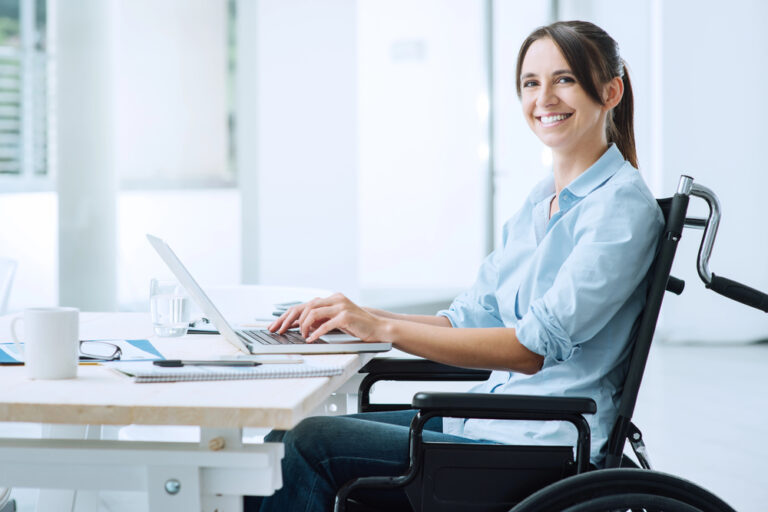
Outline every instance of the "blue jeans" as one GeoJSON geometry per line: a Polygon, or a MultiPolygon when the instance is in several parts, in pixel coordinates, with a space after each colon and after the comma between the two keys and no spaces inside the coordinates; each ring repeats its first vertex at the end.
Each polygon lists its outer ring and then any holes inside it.
{"type": "MultiPolygon", "coordinates": [[[[285,456],[282,462],[283,487],[270,497],[246,497],[244,503],[246,512],[318,512],[332,510],[336,492],[346,481],[363,476],[392,476],[402,474],[408,466],[408,443],[409,427],[415,410],[368,413],[333,417],[311,417],[302,421],[291,431],[272,431],[264,441],[282,441],[285,446],[285,456]]],[[[442,419],[434,418],[427,423],[424,433],[424,440],[430,442],[482,442],[442,433],[442,419]]],[[[376,503],[390,510],[408,509],[404,492],[382,491],[376,494],[376,503]]]]}

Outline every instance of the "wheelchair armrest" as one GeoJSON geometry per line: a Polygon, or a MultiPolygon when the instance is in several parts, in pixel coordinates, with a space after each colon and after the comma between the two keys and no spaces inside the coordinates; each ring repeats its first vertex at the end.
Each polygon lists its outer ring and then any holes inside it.
{"type": "Polygon", "coordinates": [[[452,366],[424,359],[386,358],[374,358],[361,369],[358,373],[365,373],[375,377],[384,376],[385,373],[387,378],[379,378],[375,380],[442,380],[446,381],[455,380],[476,380],[480,381],[487,380],[491,372],[487,370],[471,369],[452,366]]]}
{"type": "Polygon", "coordinates": [[[595,402],[591,398],[569,397],[555,397],[523,395],[513,395],[482,393],[434,393],[420,392],[413,396],[412,405],[418,412],[411,425],[411,441],[417,448],[422,442],[422,432],[427,421],[433,417],[444,417],[552,421],[565,421],[570,423],[577,429],[576,450],[577,472],[584,472],[588,469],[590,448],[590,427],[583,414],[595,414],[597,408],[595,402]]]}
{"type": "Polygon", "coordinates": [[[474,411],[492,413],[537,414],[593,414],[597,411],[595,401],[589,398],[494,394],[486,393],[435,393],[420,392],[413,396],[412,404],[413,408],[426,412],[440,411],[444,413],[474,411]]]}
{"type": "Polygon", "coordinates": [[[447,365],[424,359],[388,358],[374,358],[358,372],[366,374],[359,387],[358,402],[358,408],[360,412],[399,410],[410,408],[410,404],[405,403],[395,404],[370,404],[370,398],[371,387],[378,381],[486,381],[490,375],[491,371],[464,368],[447,365]]]}

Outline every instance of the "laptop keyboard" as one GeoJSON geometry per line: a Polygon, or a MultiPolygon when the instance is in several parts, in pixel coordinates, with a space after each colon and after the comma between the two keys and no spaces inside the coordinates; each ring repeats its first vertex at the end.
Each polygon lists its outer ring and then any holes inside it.
{"type": "MultiPolygon", "coordinates": [[[[253,340],[259,343],[266,345],[295,344],[305,344],[307,340],[296,331],[287,331],[283,334],[272,333],[267,330],[242,330],[247,336],[253,340]]],[[[326,343],[322,340],[317,340],[316,343],[326,343]]]]}

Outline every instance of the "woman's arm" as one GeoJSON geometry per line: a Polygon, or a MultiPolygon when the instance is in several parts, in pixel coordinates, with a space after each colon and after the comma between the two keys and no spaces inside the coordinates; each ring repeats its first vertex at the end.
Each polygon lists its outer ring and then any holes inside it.
{"type": "Polygon", "coordinates": [[[456,366],[509,371],[528,374],[538,373],[542,366],[544,357],[531,351],[520,343],[513,328],[449,328],[396,320],[386,320],[381,328],[384,333],[381,337],[381,341],[390,341],[398,349],[435,361],[456,366]]]}
{"type": "Polygon", "coordinates": [[[309,343],[334,329],[340,329],[365,341],[389,341],[397,348],[416,355],[447,364],[466,367],[509,370],[529,374],[539,372],[543,363],[544,357],[525,348],[518,340],[514,328],[452,328],[448,320],[442,325],[378,316],[367,310],[356,305],[340,293],[324,299],[317,299],[291,309],[269,327],[274,331],[283,332],[297,324],[309,343]]]}
{"type": "Polygon", "coordinates": [[[450,321],[445,316],[427,315],[399,314],[373,308],[363,307],[364,310],[376,316],[389,319],[407,321],[430,325],[448,327],[452,327],[450,321]]]}

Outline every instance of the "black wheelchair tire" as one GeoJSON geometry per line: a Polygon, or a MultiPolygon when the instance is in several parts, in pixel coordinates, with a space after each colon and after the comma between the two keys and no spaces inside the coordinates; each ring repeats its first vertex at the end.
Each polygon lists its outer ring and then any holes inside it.
{"type": "Polygon", "coordinates": [[[632,511],[641,510],[645,512],[700,512],[699,508],[693,506],[672,498],[661,496],[637,493],[630,494],[617,494],[597,497],[570,507],[562,512],[584,512],[607,511],[632,511]]]}
{"type": "Polygon", "coordinates": [[[591,512],[613,510],[607,503],[615,503],[617,509],[622,509],[622,496],[629,495],[646,496],[648,502],[644,505],[638,501],[624,509],[659,509],[657,504],[665,501],[668,507],[662,510],[685,512],[693,511],[704,512],[736,512],[728,504],[710,492],[687,480],[661,472],[638,469],[621,468],[598,470],[574,476],[554,483],[536,492],[512,508],[510,512],[561,512],[567,510],[574,512],[591,512]],[[671,508],[675,502],[682,504],[679,508],[671,508]]]}

